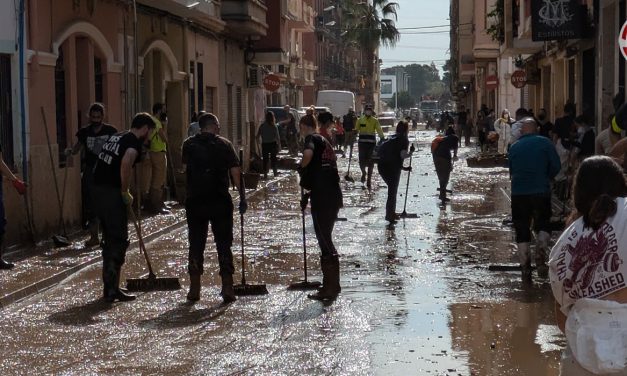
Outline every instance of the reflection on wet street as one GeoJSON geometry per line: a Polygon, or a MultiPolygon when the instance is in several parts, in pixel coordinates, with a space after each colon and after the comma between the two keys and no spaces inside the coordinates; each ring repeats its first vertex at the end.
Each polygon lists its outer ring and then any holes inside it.
{"type": "MultiPolygon", "coordinates": [[[[341,254],[342,294],[332,305],[309,300],[306,292],[286,290],[288,284],[303,277],[302,236],[297,178],[294,174],[269,184],[267,189],[251,199],[245,219],[247,282],[268,284],[269,296],[243,297],[230,306],[222,306],[218,295],[217,256],[210,238],[206,261],[201,302],[191,305],[185,301],[186,291],[144,293],[133,303],[108,305],[101,301],[100,265],[91,266],[51,289],[2,310],[3,355],[0,359],[0,374],[206,374],[461,375],[559,375],[559,356],[565,342],[554,323],[551,292],[547,280],[536,280],[533,286],[523,288],[517,272],[488,272],[488,264],[515,262],[513,230],[502,223],[509,217],[509,202],[503,192],[510,191],[506,169],[469,169],[462,158],[475,152],[471,147],[462,149],[452,177],[452,202],[444,208],[439,205],[429,144],[434,132],[410,132],[420,145],[414,158],[406,210],[419,218],[402,220],[391,229],[383,218],[386,190],[378,175],[373,193],[342,180],[345,207],[339,214],[348,220],[336,223],[335,240],[341,254]]],[[[148,244],[159,276],[180,276],[186,289],[187,232],[184,226],[148,244]]],[[[309,215],[306,224],[311,279],[320,280],[317,244],[309,215]]],[[[124,271],[128,278],[146,273],[138,249],[130,249],[124,271]]],[[[236,219],[233,250],[237,269],[240,261],[239,223],[236,219]]],[[[407,175],[403,172],[399,192],[403,194],[407,175]]],[[[340,158],[342,177],[348,160],[340,158]]],[[[405,197],[400,196],[397,204],[400,213],[405,197]]]]}

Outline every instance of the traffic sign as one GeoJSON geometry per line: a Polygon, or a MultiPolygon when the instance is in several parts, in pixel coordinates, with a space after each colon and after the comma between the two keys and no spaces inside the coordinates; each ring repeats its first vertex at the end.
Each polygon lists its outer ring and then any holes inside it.
{"type": "Polygon", "coordinates": [[[497,88],[499,83],[498,77],[495,75],[489,75],[491,76],[487,76],[485,80],[485,86],[486,90],[493,90],[497,88]]]}
{"type": "Polygon", "coordinates": [[[527,83],[527,78],[526,71],[524,70],[516,70],[511,76],[511,82],[514,87],[519,89],[524,87],[527,83]]]}
{"type": "Polygon", "coordinates": [[[618,38],[618,42],[620,50],[624,58],[627,59],[627,20],[623,25],[620,31],[619,37],[618,38]]]}
{"type": "Polygon", "coordinates": [[[269,74],[264,77],[263,82],[264,88],[269,91],[273,92],[279,89],[281,83],[279,77],[273,74],[269,74]]]}

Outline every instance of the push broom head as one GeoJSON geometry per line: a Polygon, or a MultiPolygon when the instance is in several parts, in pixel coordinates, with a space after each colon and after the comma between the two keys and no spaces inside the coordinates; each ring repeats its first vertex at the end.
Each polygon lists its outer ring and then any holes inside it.
{"type": "Polygon", "coordinates": [[[352,183],[354,183],[355,182],[353,178],[351,178],[353,177],[349,175],[345,175],[344,179],[349,182],[352,183]]]}
{"type": "Polygon", "coordinates": [[[415,213],[408,213],[404,212],[400,214],[399,215],[400,218],[410,219],[414,218],[412,219],[418,218],[418,215],[415,213]]]}
{"type": "Polygon", "coordinates": [[[234,286],[234,291],[236,296],[257,295],[264,295],[269,293],[267,289],[265,284],[256,285],[244,284],[239,284],[234,286]]]}
{"type": "Polygon", "coordinates": [[[313,281],[303,281],[305,280],[290,284],[288,287],[289,290],[313,290],[318,288],[321,286],[321,282],[313,281]]]}
{"type": "Polygon", "coordinates": [[[59,248],[66,247],[70,246],[72,244],[67,237],[59,235],[53,235],[52,238],[55,248],[59,248]]]}
{"type": "Polygon", "coordinates": [[[164,291],[177,290],[182,288],[180,282],[178,278],[168,277],[162,277],[158,278],[153,275],[149,275],[144,278],[127,279],[127,290],[132,291],[164,291]]]}

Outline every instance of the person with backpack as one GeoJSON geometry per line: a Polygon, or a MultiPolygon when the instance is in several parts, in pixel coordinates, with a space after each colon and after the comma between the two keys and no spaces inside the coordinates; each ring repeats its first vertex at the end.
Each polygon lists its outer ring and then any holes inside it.
{"type": "Polygon", "coordinates": [[[453,169],[453,160],[457,160],[458,139],[452,127],[449,127],[446,131],[445,136],[439,136],[434,139],[432,143],[431,148],[434,164],[439,182],[439,198],[443,204],[451,200],[447,198],[447,191],[446,191],[452,169],[453,169]],[[451,157],[451,150],[453,153],[453,157],[451,157]]]}
{"type": "MultiPolygon", "coordinates": [[[[304,147],[303,156],[299,170],[301,187],[309,192],[303,195],[301,199],[301,210],[305,210],[311,197],[311,214],[321,253],[320,262],[323,275],[323,284],[318,293],[307,296],[311,299],[327,301],[334,300],[341,291],[340,282],[339,257],[332,240],[332,233],[339,210],[343,205],[343,199],[339,181],[336,155],[331,144],[326,139],[316,132],[317,122],[313,115],[306,115],[299,120],[300,131],[304,138],[304,147]]],[[[333,114],[326,112],[318,115],[318,122],[323,126],[330,126],[333,122],[333,114]]]]}
{"type": "Polygon", "coordinates": [[[184,141],[182,151],[182,160],[186,164],[187,186],[187,196],[185,204],[189,236],[188,270],[190,277],[190,287],[187,297],[189,301],[198,301],[200,297],[204,258],[209,222],[215,240],[222,286],[221,294],[224,304],[236,301],[232,275],[234,271],[232,250],[233,234],[233,203],[229,191],[230,177],[238,188],[240,196],[239,211],[242,215],[248,208],[240,178],[241,174],[240,161],[230,141],[219,136],[220,124],[218,118],[210,112],[199,117],[200,133],[184,141]]]}
{"type": "Polygon", "coordinates": [[[412,145],[408,154],[407,150],[409,146],[408,133],[409,126],[407,122],[401,121],[397,125],[396,130],[396,134],[387,139],[379,145],[378,154],[379,158],[378,169],[380,175],[388,186],[388,192],[386,206],[386,212],[385,219],[393,225],[399,218],[396,212],[396,201],[398,188],[402,170],[411,171],[411,166],[403,167],[403,161],[413,153],[416,148],[412,145]]]}

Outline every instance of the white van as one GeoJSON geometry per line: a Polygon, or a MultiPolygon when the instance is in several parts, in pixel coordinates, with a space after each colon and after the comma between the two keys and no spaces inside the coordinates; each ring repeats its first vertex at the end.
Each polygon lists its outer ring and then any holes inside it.
{"type": "Polygon", "coordinates": [[[330,108],[331,112],[334,116],[341,116],[347,113],[349,108],[355,109],[355,97],[353,93],[349,91],[329,90],[318,91],[316,107],[326,107],[330,108]]]}

